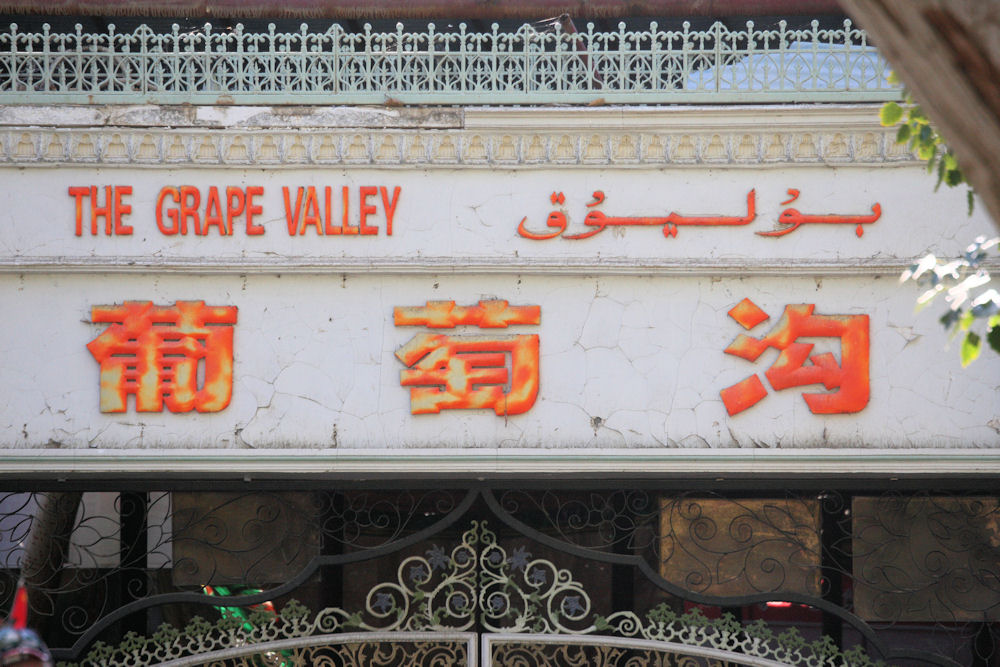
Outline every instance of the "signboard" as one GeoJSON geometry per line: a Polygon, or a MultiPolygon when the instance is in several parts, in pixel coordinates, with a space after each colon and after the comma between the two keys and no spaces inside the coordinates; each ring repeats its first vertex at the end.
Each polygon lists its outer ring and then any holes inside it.
{"type": "Polygon", "coordinates": [[[648,268],[699,268],[753,270],[755,266],[858,273],[900,266],[947,238],[970,239],[989,223],[983,218],[964,219],[965,201],[960,193],[931,194],[932,182],[917,168],[827,168],[813,165],[799,168],[609,169],[536,170],[430,169],[139,169],[79,168],[8,170],[0,197],[0,258],[6,266],[45,267],[56,271],[74,267],[125,266],[307,270],[356,269],[499,271],[532,267],[562,272],[609,269],[646,274],[648,268]]]}
{"type": "Polygon", "coordinates": [[[964,219],[959,194],[932,194],[920,168],[462,170],[458,169],[65,169],[8,171],[2,196],[2,290],[10,325],[0,332],[0,360],[8,387],[0,438],[6,448],[136,449],[291,448],[370,450],[409,449],[890,448],[993,447],[1000,442],[993,390],[1000,362],[988,357],[962,372],[933,315],[913,316],[913,291],[899,286],[891,274],[941,240],[942,232],[964,241],[984,226],[983,218],[964,219]]]}

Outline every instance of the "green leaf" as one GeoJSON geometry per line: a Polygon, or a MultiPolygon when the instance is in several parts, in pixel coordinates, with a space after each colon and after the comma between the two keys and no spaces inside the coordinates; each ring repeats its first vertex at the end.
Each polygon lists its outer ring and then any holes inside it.
{"type": "MultiPolygon", "coordinates": [[[[987,335],[987,341],[989,345],[995,352],[1000,353],[1000,326],[992,325],[989,329],[987,335]]],[[[991,318],[991,323],[994,318],[991,318]]]]}
{"type": "Polygon", "coordinates": [[[908,124],[904,124],[899,127],[895,140],[897,144],[905,143],[911,136],[911,129],[908,124]]]}
{"type": "Polygon", "coordinates": [[[974,195],[973,190],[967,190],[967,215],[970,216],[972,215],[974,207],[974,195]]]}
{"type": "Polygon", "coordinates": [[[958,319],[958,326],[961,331],[969,331],[970,328],[975,318],[974,314],[971,311],[967,310],[965,311],[961,311],[961,315],[958,319]]]}
{"type": "Polygon", "coordinates": [[[902,81],[898,74],[895,70],[891,70],[888,74],[887,79],[888,83],[892,85],[901,85],[902,81]]]}
{"type": "Polygon", "coordinates": [[[922,124],[918,135],[921,142],[925,144],[932,144],[936,143],[935,141],[934,130],[927,124],[922,124]]]}
{"type": "Polygon", "coordinates": [[[962,366],[966,367],[978,357],[982,348],[982,340],[980,336],[973,331],[969,331],[966,335],[962,344],[960,353],[962,366]]]}
{"type": "Polygon", "coordinates": [[[903,109],[897,102],[888,102],[880,109],[880,121],[883,126],[889,127],[899,123],[903,116],[903,109]]]}
{"type": "Polygon", "coordinates": [[[964,177],[961,171],[957,169],[948,169],[946,175],[945,180],[949,187],[954,187],[964,182],[964,177]]]}
{"type": "Polygon", "coordinates": [[[945,329],[949,329],[958,321],[960,314],[956,311],[950,309],[943,314],[939,319],[940,323],[944,326],[945,329]]]}

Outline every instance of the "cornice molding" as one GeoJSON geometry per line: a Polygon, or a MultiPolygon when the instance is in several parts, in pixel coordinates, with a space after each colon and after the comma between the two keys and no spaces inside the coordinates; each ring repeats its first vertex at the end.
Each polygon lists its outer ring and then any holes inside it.
{"type": "Polygon", "coordinates": [[[625,169],[671,167],[893,166],[918,162],[909,150],[894,143],[895,133],[877,123],[877,105],[856,105],[839,108],[828,105],[782,106],[760,107],[625,107],[590,109],[540,108],[519,109],[487,108],[410,110],[339,108],[276,109],[210,107],[187,111],[165,106],[122,109],[67,107],[33,107],[35,122],[28,124],[26,108],[0,107],[0,166],[32,167],[99,166],[141,168],[301,168],[309,166],[351,168],[464,168],[515,169],[616,167],[625,169]]]}

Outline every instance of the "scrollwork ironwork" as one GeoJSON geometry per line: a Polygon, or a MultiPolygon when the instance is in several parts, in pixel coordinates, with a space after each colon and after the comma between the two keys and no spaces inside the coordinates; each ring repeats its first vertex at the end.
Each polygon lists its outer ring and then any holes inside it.
{"type": "Polygon", "coordinates": [[[317,516],[321,518],[324,539],[342,544],[345,548],[363,550],[377,548],[390,544],[436,517],[448,514],[456,508],[465,492],[440,489],[418,491],[372,491],[368,490],[346,491],[335,494],[322,494],[317,497],[317,516]]]}
{"type": "MultiPolygon", "coordinates": [[[[317,643],[298,646],[312,660],[331,650],[360,664],[401,664],[390,662],[409,655],[399,645],[376,641],[336,645],[328,639],[337,633],[357,629],[372,633],[372,637],[426,630],[441,632],[467,630],[477,624],[488,632],[576,636],[605,635],[671,644],[675,646],[703,647],[804,667],[842,663],[860,667],[874,664],[860,648],[843,653],[828,639],[808,644],[794,629],[777,636],[761,623],[745,626],[728,615],[712,621],[696,610],[680,616],[663,604],[642,616],[633,611],[620,611],[604,617],[592,612],[588,591],[570,572],[545,559],[535,559],[520,546],[508,555],[485,522],[473,521],[457,545],[447,551],[435,545],[422,556],[405,557],[397,568],[396,580],[379,583],[368,592],[364,611],[352,612],[331,606],[314,615],[292,600],[276,615],[258,611],[245,620],[226,617],[213,624],[195,617],[183,631],[165,625],[149,640],[132,633],[117,646],[97,645],[80,665],[127,664],[139,667],[166,660],[276,642],[284,639],[315,637],[317,643]]],[[[653,657],[666,651],[651,645],[637,651],[616,646],[567,642],[542,651],[513,648],[507,664],[516,664],[530,654],[544,660],[536,664],[572,664],[591,655],[599,664],[632,665],[643,656],[653,657]]]]}
{"type": "Polygon", "coordinates": [[[598,550],[640,552],[655,547],[655,527],[660,511],[656,495],[643,490],[629,489],[578,493],[552,490],[542,491],[506,490],[497,494],[498,503],[507,512],[568,543],[598,550]]]}
{"type": "Polygon", "coordinates": [[[813,499],[741,499],[701,498],[689,497],[663,499],[661,505],[660,554],[661,572],[665,578],[693,591],[733,597],[756,592],[799,592],[809,595],[818,595],[820,582],[820,520],[818,502],[813,499]]]}

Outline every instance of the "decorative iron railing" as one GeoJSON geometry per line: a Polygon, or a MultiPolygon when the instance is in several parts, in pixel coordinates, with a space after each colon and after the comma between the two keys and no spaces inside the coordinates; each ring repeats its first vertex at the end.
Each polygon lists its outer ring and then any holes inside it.
{"type": "Polygon", "coordinates": [[[267,104],[428,104],[756,103],[825,101],[846,102],[897,99],[900,90],[887,82],[888,65],[868,43],[866,34],[846,20],[840,28],[791,29],[782,20],[775,29],[759,29],[750,21],[743,30],[731,30],[718,22],[707,30],[693,30],[687,22],[678,30],[666,30],[651,22],[648,29],[630,30],[621,22],[617,31],[597,31],[591,23],[584,32],[567,32],[558,26],[543,32],[527,24],[514,31],[471,31],[462,23],[457,30],[440,31],[431,23],[423,32],[409,32],[400,24],[394,32],[376,32],[367,24],[362,32],[349,32],[337,24],[322,32],[311,32],[304,23],[298,32],[278,32],[273,23],[263,32],[247,31],[241,23],[228,30],[205,25],[202,29],[157,32],[147,25],[122,33],[111,24],[105,32],[56,32],[46,23],[40,32],[23,31],[14,23],[0,37],[0,104],[48,103],[267,104]]]}

